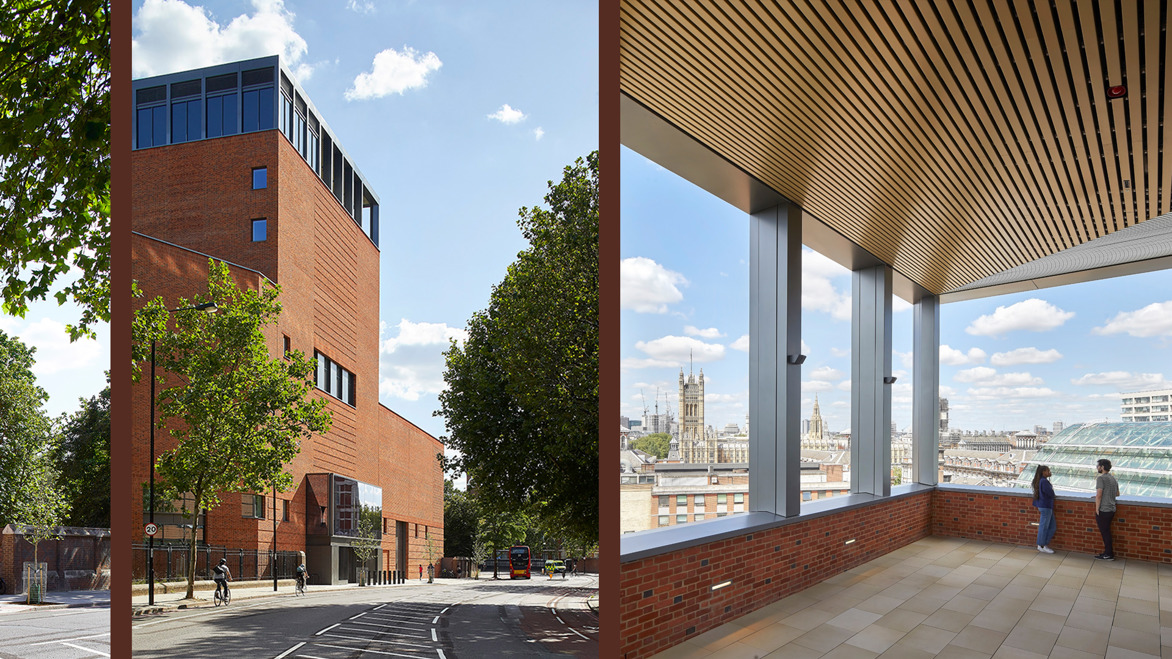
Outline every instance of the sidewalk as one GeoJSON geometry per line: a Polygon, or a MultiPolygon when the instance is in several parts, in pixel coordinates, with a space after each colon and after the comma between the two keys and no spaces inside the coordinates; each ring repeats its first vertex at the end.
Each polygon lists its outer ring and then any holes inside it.
{"type": "Polygon", "coordinates": [[[45,594],[45,600],[46,604],[33,606],[25,604],[27,596],[22,594],[0,595],[0,615],[9,613],[52,610],[70,608],[110,606],[110,594],[108,590],[100,590],[90,591],[78,590],[76,591],[50,591],[45,594]]]}
{"type": "MultiPolygon", "coordinates": [[[[132,615],[137,616],[164,613],[179,610],[214,606],[213,596],[216,588],[212,582],[196,582],[193,599],[186,599],[186,585],[177,588],[173,583],[169,592],[165,592],[160,583],[156,585],[154,607],[148,604],[149,598],[144,585],[135,584],[132,599],[132,615]]],[[[272,581],[231,582],[229,586],[231,590],[232,602],[269,597],[295,597],[294,580],[278,580],[278,589],[274,593],[272,581]]],[[[362,587],[352,583],[333,585],[317,585],[310,583],[307,589],[308,594],[327,591],[359,589],[403,588],[410,586],[414,583],[409,581],[405,584],[371,585],[362,587]]],[[[417,585],[428,585],[425,583],[414,582],[417,585]]]]}

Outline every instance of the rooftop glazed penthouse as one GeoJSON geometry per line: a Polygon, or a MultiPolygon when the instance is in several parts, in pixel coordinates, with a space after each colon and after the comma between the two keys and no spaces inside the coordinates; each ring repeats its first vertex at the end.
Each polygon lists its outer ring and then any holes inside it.
{"type": "Polygon", "coordinates": [[[278,128],[347,212],[377,247],[379,233],[378,198],[311,102],[276,56],[272,56],[137,80],[133,82],[135,109],[133,121],[133,148],[137,150],[278,128]]]}
{"type": "MultiPolygon", "coordinates": [[[[370,567],[403,571],[427,564],[442,541],[442,472],[435,456],[443,449],[439,441],[379,403],[379,293],[380,271],[378,198],[312,104],[275,56],[134,81],[134,149],[132,153],[132,274],[148,300],[162,295],[170,309],[206,290],[209,258],[227,263],[240,288],[280,285],[282,314],[265,332],[270,356],[296,350],[315,358],[315,388],[310,395],[324,399],[333,418],[331,430],[302,442],[300,452],[287,467],[296,484],[290,492],[221,493],[221,505],[200,515],[193,529],[207,550],[197,565],[202,574],[205,559],[228,555],[235,576],[268,576],[267,551],[306,552],[307,568],[327,583],[355,580],[357,562],[352,549],[359,515],[372,517],[383,546],[370,567]]],[[[134,388],[133,478],[137,484],[149,480],[150,395],[145,381],[134,388]]],[[[193,532],[191,519],[156,510],[156,545],[181,542],[193,532]]],[[[178,571],[155,552],[155,569],[160,579],[178,571]]],[[[142,528],[144,495],[131,501],[133,522],[142,528]]],[[[172,439],[156,439],[156,456],[169,449],[172,439]]],[[[141,557],[136,554],[135,575],[141,577],[141,557]]]]}

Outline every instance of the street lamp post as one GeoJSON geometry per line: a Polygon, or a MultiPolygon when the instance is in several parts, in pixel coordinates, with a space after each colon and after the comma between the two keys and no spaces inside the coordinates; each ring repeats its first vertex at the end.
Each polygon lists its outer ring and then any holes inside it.
{"type": "Polygon", "coordinates": [[[277,489],[274,482],[273,489],[273,539],[272,560],[273,582],[274,592],[277,592],[278,588],[277,563],[277,489]]]}
{"type": "MultiPolygon", "coordinates": [[[[155,406],[156,402],[155,387],[156,339],[152,336],[151,347],[150,406],[150,451],[149,456],[150,462],[149,485],[149,522],[154,525],[155,499],[154,485],[155,481],[155,406]]],[[[148,604],[153,606],[155,602],[154,592],[155,578],[153,559],[154,535],[150,534],[148,540],[148,604]]],[[[214,302],[206,302],[198,305],[171,310],[168,313],[190,310],[196,310],[213,313],[219,309],[214,302]]],[[[193,534],[198,521],[198,509],[193,524],[193,534]]]]}

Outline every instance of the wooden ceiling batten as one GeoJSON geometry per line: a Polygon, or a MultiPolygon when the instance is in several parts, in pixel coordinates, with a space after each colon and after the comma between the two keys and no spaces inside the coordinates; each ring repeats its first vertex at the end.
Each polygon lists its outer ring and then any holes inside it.
{"type": "Polygon", "coordinates": [[[1172,127],[1172,105],[1161,92],[1172,79],[1167,42],[1168,8],[1157,0],[859,0],[693,0],[623,0],[620,7],[620,87],[625,94],[750,176],[798,204],[832,230],[886,262],[913,283],[937,295],[1128,227],[1172,208],[1172,149],[1165,149],[1165,136],[1172,127]],[[1109,84],[1127,84],[1126,98],[1106,100],[1109,84]]]}

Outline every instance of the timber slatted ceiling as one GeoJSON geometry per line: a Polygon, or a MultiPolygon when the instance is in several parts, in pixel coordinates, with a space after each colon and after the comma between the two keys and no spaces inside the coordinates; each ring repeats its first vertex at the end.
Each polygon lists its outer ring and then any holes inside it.
{"type": "Polygon", "coordinates": [[[895,0],[794,2],[691,0],[622,0],[620,89],[631,97],[936,295],[1172,211],[1172,149],[1164,150],[1172,123],[1172,104],[1161,92],[1172,83],[1168,4],[1159,1],[895,0]],[[1108,100],[1111,85],[1126,85],[1125,98],[1108,100]]]}

